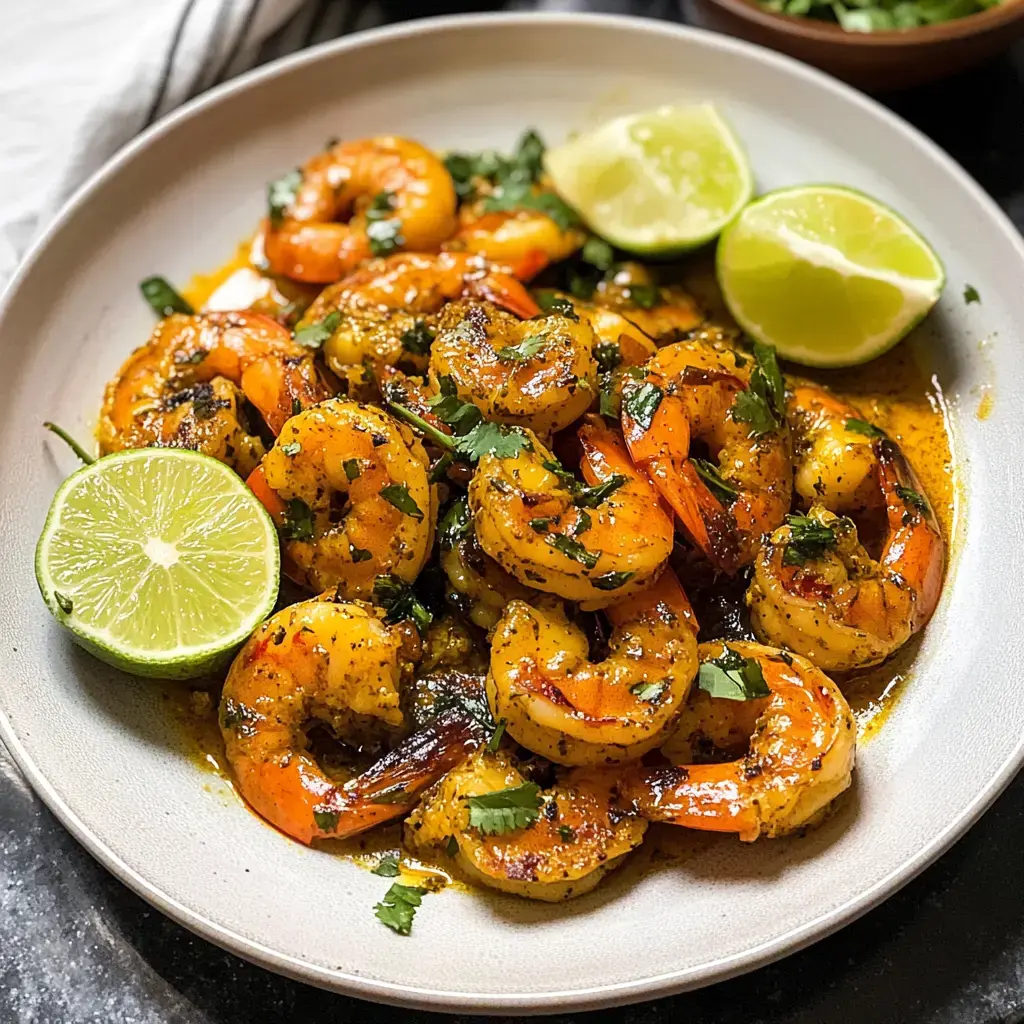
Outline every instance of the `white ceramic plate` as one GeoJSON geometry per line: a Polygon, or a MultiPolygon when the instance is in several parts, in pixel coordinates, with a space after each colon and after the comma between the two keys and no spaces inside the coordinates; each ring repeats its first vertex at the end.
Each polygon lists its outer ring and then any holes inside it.
{"type": "Polygon", "coordinates": [[[937,856],[975,820],[1022,763],[1021,576],[1024,422],[1016,396],[1024,392],[1024,249],[1012,226],[961,169],[898,118],[841,85],[788,59],[729,39],[645,21],[576,16],[505,16],[425,21],[338,42],[245,76],[163,122],[121,153],[79,193],[36,248],[7,297],[0,324],[4,371],[0,392],[3,565],[0,571],[0,732],[37,791],[83,845],[135,891],[204,937],[269,968],[339,991],[411,1006],[515,1012],[602,1006],[677,992],[750,969],[824,936],[882,900],[937,856]],[[806,839],[742,845],[726,838],[700,844],[690,861],[636,878],[621,874],[575,903],[556,907],[449,891],[426,899],[409,938],[398,937],[374,920],[372,908],[388,884],[340,858],[287,841],[243,809],[181,752],[154,685],[117,674],[71,646],[44,610],[33,581],[32,550],[54,490],[74,463],[39,427],[49,417],[86,437],[107,378],[153,325],[136,281],[154,271],[178,281],[221,262],[261,216],[265,183],[334,136],[355,137],[386,131],[411,135],[439,148],[510,144],[525,125],[536,125],[548,140],[618,113],[669,101],[718,102],[746,143],[762,189],[813,180],[861,187],[902,211],[934,243],[949,268],[948,291],[919,345],[935,337],[934,365],[951,400],[963,509],[953,546],[954,572],[920,653],[912,681],[882,734],[862,749],[855,790],[839,816],[806,839]],[[995,384],[993,412],[984,423],[974,415],[980,389],[995,384]],[[965,307],[960,294],[967,281],[979,288],[983,304],[965,307]]]}

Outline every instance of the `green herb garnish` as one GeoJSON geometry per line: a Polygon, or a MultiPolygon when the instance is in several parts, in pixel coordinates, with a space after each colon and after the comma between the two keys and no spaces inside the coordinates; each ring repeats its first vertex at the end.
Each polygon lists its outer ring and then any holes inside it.
{"type": "Polygon", "coordinates": [[[448,550],[455,548],[459,543],[473,532],[473,524],[467,498],[463,496],[453,501],[440,522],[438,529],[438,538],[442,548],[448,550]]]}
{"type": "Polygon", "coordinates": [[[614,474],[600,484],[590,487],[580,488],[573,500],[577,507],[594,509],[599,506],[621,487],[626,483],[626,477],[620,474],[614,474]]]}
{"type": "Polygon", "coordinates": [[[292,457],[298,454],[301,450],[301,444],[298,442],[290,442],[279,445],[279,447],[281,452],[288,457],[292,457]]]}
{"type": "Polygon", "coordinates": [[[525,363],[537,356],[545,346],[547,340],[541,335],[532,335],[515,344],[506,346],[497,350],[496,354],[499,361],[505,363],[525,363]]]}
{"type": "Polygon", "coordinates": [[[557,534],[546,534],[545,542],[566,556],[580,563],[588,569],[594,569],[599,559],[599,554],[588,551],[581,543],[563,535],[557,534]]]}
{"type": "Polygon", "coordinates": [[[373,874],[383,877],[397,877],[400,873],[398,856],[394,854],[385,854],[375,867],[371,870],[373,874]]]}
{"type": "Polygon", "coordinates": [[[850,418],[845,421],[845,429],[851,432],[858,433],[873,439],[877,439],[886,437],[885,432],[876,426],[864,420],[855,418],[850,418]]]}
{"type": "Polygon", "coordinates": [[[576,213],[568,204],[553,192],[535,192],[532,184],[524,181],[509,180],[497,187],[495,191],[484,200],[483,207],[484,212],[501,212],[522,209],[534,209],[550,218],[562,231],[566,231],[579,223],[576,213]]]}
{"type": "Polygon", "coordinates": [[[973,285],[968,284],[964,286],[963,299],[965,304],[977,303],[981,302],[979,293],[973,285]]]}
{"type": "Polygon", "coordinates": [[[730,503],[738,497],[739,491],[721,477],[719,468],[709,461],[694,456],[691,461],[698,475],[720,502],[730,503]]]}
{"type": "Polygon", "coordinates": [[[630,301],[635,305],[640,308],[649,310],[658,305],[661,300],[659,289],[655,285],[647,284],[630,284],[628,287],[630,301]]]}
{"type": "Polygon", "coordinates": [[[423,521],[424,514],[410,494],[407,483],[391,483],[380,489],[379,494],[390,504],[404,514],[418,521],[423,521]]]}
{"type": "Polygon", "coordinates": [[[579,323],[579,316],[570,300],[549,290],[536,292],[535,299],[543,314],[553,314],[561,316],[579,323]]]}
{"type": "Polygon", "coordinates": [[[324,832],[332,832],[336,830],[339,818],[338,811],[314,809],[313,814],[314,820],[317,828],[324,832]]]}
{"type": "Polygon", "coordinates": [[[427,355],[434,338],[434,332],[429,328],[424,320],[418,320],[413,326],[402,333],[400,340],[402,347],[411,354],[418,355],[427,355]]]}
{"type": "Polygon", "coordinates": [[[635,576],[635,572],[631,571],[613,571],[599,576],[590,578],[591,585],[597,589],[604,591],[611,591],[619,588],[635,576]]]}
{"type": "Polygon", "coordinates": [[[807,516],[789,515],[786,520],[790,527],[791,535],[782,557],[783,565],[802,565],[807,561],[821,558],[825,552],[835,546],[837,538],[833,528],[807,516]]]}
{"type": "Polygon", "coordinates": [[[387,613],[385,621],[392,623],[410,619],[422,634],[433,620],[433,616],[417,597],[410,586],[396,576],[388,574],[377,576],[374,581],[374,599],[387,613]]]}
{"type": "Polygon", "coordinates": [[[313,516],[309,505],[300,498],[294,498],[287,501],[283,516],[283,522],[280,528],[282,534],[286,539],[298,541],[311,540],[314,534],[313,516]]]}
{"type": "Polygon", "coordinates": [[[409,935],[417,908],[421,905],[422,897],[427,890],[421,887],[410,886],[394,883],[387,892],[380,903],[374,905],[375,916],[385,925],[400,935],[409,935]]]}
{"type": "Polygon", "coordinates": [[[317,349],[332,337],[341,320],[341,313],[337,310],[326,315],[322,320],[299,328],[293,333],[294,340],[307,347],[317,349]]]}
{"type": "Polygon", "coordinates": [[[638,387],[630,387],[626,389],[627,393],[623,395],[622,407],[629,416],[644,430],[649,429],[664,396],[664,392],[651,382],[646,382],[638,387]]]}
{"type": "Polygon", "coordinates": [[[301,169],[296,169],[281,177],[269,183],[267,193],[269,218],[272,227],[278,228],[284,219],[286,211],[296,200],[298,189],[302,186],[303,176],[301,169]]]}
{"type": "Polygon", "coordinates": [[[527,827],[537,820],[542,802],[538,785],[532,782],[526,782],[521,785],[468,798],[469,824],[485,835],[496,835],[527,827]]]}
{"type": "Polygon", "coordinates": [[[385,256],[397,250],[406,241],[401,233],[402,227],[401,220],[393,216],[395,205],[393,192],[383,191],[374,196],[365,213],[367,221],[366,234],[369,240],[371,253],[375,256],[385,256]]]}
{"type": "Polygon", "coordinates": [[[610,373],[618,367],[622,360],[621,348],[617,342],[600,342],[593,348],[593,354],[600,371],[604,373],[610,373]]]}
{"type": "Polygon", "coordinates": [[[351,482],[358,478],[361,474],[360,460],[356,458],[351,458],[343,461],[343,467],[347,480],[351,482]]]}
{"type": "Polygon", "coordinates": [[[609,271],[614,266],[614,252],[612,246],[605,240],[596,236],[591,236],[585,243],[580,254],[583,261],[603,272],[609,271]]]}
{"type": "Polygon", "coordinates": [[[928,513],[929,509],[928,504],[924,496],[919,492],[913,489],[898,484],[895,489],[897,495],[905,505],[913,508],[922,513],[928,513]]]}
{"type": "Polygon", "coordinates": [[[498,723],[494,731],[487,744],[487,750],[491,752],[495,752],[499,746],[506,729],[507,724],[506,719],[502,718],[498,723]]]}
{"type": "Polygon", "coordinates": [[[721,656],[700,664],[698,686],[712,697],[743,701],[770,696],[771,691],[766,683],[760,666],[756,659],[744,657],[726,646],[721,656]]]}
{"type": "Polygon", "coordinates": [[[151,276],[140,282],[139,287],[143,296],[158,316],[167,317],[175,313],[189,315],[195,314],[194,308],[162,276],[151,276]]]}
{"type": "Polygon", "coordinates": [[[669,685],[666,680],[656,681],[657,682],[638,683],[630,687],[630,692],[640,700],[649,703],[655,704],[659,703],[669,685]]]}
{"type": "Polygon", "coordinates": [[[730,413],[734,420],[748,425],[750,435],[755,438],[778,430],[784,421],[785,409],[785,392],[784,383],[774,349],[770,346],[754,343],[755,366],[747,389],[736,394],[730,413]]]}

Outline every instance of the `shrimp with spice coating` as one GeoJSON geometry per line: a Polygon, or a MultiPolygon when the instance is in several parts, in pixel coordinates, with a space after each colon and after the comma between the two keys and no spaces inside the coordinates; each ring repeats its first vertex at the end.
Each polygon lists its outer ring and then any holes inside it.
{"type": "Polygon", "coordinates": [[[308,750],[307,727],[314,722],[326,724],[342,739],[360,746],[369,737],[398,739],[405,724],[400,705],[400,684],[412,672],[412,642],[402,625],[389,626],[380,620],[377,610],[363,604],[335,603],[326,595],[284,609],[258,628],[233,661],[224,685],[219,716],[227,757],[242,796],[255,811],[280,830],[301,842],[352,835],[407,813],[423,790],[468,756],[487,735],[473,716],[450,709],[407,738],[362,774],[344,783],[331,779],[308,750]]]}
{"type": "Polygon", "coordinates": [[[661,510],[655,490],[633,467],[618,435],[593,418],[577,431],[584,453],[581,468],[589,487],[581,487],[534,435],[527,433],[529,443],[512,457],[484,454],[469,487],[469,500],[478,541],[483,550],[521,584],[594,608],[614,604],[650,585],[658,577],[673,548],[672,520],[661,510]]]}
{"type": "Polygon", "coordinates": [[[597,284],[590,300],[594,305],[617,312],[631,321],[638,329],[661,345],[685,339],[704,322],[705,316],[691,295],[675,285],[659,287],[649,269],[636,262],[625,262],[617,265],[597,284]]]}
{"type": "Polygon", "coordinates": [[[410,431],[377,408],[342,399],[332,399],[289,419],[278,439],[248,483],[273,516],[281,534],[287,574],[314,592],[337,586],[347,598],[371,597],[376,576],[390,573],[409,583],[415,580],[430,554],[437,512],[436,486],[428,482],[429,461],[420,441],[410,431]]]}
{"type": "Polygon", "coordinates": [[[337,143],[311,159],[302,168],[289,200],[281,208],[274,205],[274,190],[280,183],[271,186],[271,216],[265,227],[264,250],[271,272],[301,281],[325,284],[337,281],[366,260],[401,249],[435,251],[454,229],[456,198],[452,181],[442,161],[422,144],[395,136],[378,137],[337,143]],[[347,224],[339,220],[349,215],[347,224]]]}
{"type": "Polygon", "coordinates": [[[98,434],[102,453],[154,445],[191,448],[211,455],[245,472],[259,456],[263,446],[244,423],[239,392],[256,408],[272,433],[277,434],[294,411],[326,399],[333,393],[314,365],[313,351],[294,341],[286,328],[264,316],[249,311],[195,315],[174,314],[159,322],[148,342],[133,353],[106,387],[98,434]]]}
{"type": "Polygon", "coordinates": [[[520,282],[494,268],[480,258],[462,253],[419,254],[403,253],[369,262],[322,292],[305,313],[298,329],[315,324],[330,324],[330,335],[321,347],[328,366],[340,375],[347,367],[369,365],[376,368],[404,363],[423,371],[436,327],[436,316],[447,302],[466,297],[487,300],[526,319],[538,314],[540,308],[520,282]]]}
{"type": "Polygon", "coordinates": [[[510,602],[491,639],[490,670],[487,681],[487,695],[495,720],[506,719],[508,735],[534,752],[560,764],[609,764],[640,757],[663,742],[682,706],[696,672],[696,625],[686,596],[671,570],[667,570],[650,589],[606,610],[613,627],[606,659],[591,663],[588,642],[582,631],[568,620],[560,608],[541,610],[521,601],[510,602]]]}
{"type": "Polygon", "coordinates": [[[407,847],[435,854],[444,851],[454,856],[454,865],[470,880],[501,891],[547,902],[559,902],[588,893],[642,841],[647,823],[618,804],[616,772],[607,769],[577,768],[561,773],[552,786],[542,791],[532,788],[510,756],[502,751],[479,750],[431,789],[404,824],[407,847]],[[472,823],[473,800],[512,790],[523,795],[527,821],[523,826],[496,832],[472,823]]]}
{"type": "Polygon", "coordinates": [[[822,386],[801,382],[792,384],[787,395],[786,413],[793,440],[794,488],[804,508],[818,504],[837,514],[853,514],[881,506],[877,480],[877,459],[871,442],[883,433],[863,419],[860,412],[822,386]]]}
{"type": "Polygon", "coordinates": [[[648,363],[642,379],[625,379],[622,404],[623,431],[634,463],[646,473],[679,518],[690,539],[718,569],[731,573],[752,561],[764,536],[780,524],[790,506],[792,477],[788,432],[774,417],[770,397],[752,390],[751,360],[723,344],[692,340],[663,347],[648,363]],[[711,461],[694,459],[693,442],[703,442],[711,461]]]}
{"type": "MultiPolygon", "coordinates": [[[[742,701],[696,693],[697,714],[708,717],[707,703],[722,704],[722,717],[737,716],[754,726],[745,757],[723,763],[627,768],[622,781],[622,798],[647,819],[701,830],[736,833],[743,841],[780,836],[818,822],[832,801],[850,786],[856,750],[856,727],[850,707],[835,683],[807,660],[761,644],[716,641],[699,646],[702,665],[727,657],[753,660],[759,668],[770,695],[742,701]]],[[[690,729],[693,711],[684,711],[679,728],[690,729]]]]}
{"type": "Polygon", "coordinates": [[[593,357],[594,333],[587,322],[552,313],[525,322],[489,303],[464,300],[448,304],[439,315],[437,334],[430,353],[430,380],[439,391],[442,379],[450,381],[460,399],[475,405],[490,421],[529,428],[544,437],[571,424],[589,408],[597,392],[597,367],[593,357]]]}
{"type": "Polygon", "coordinates": [[[790,517],[789,523],[776,531],[759,554],[747,596],[754,631],[760,639],[798,651],[826,671],[846,671],[878,664],[900,647],[929,620],[940,597],[944,565],[944,542],[936,518],[915,474],[897,446],[886,437],[873,441],[878,488],[885,505],[887,533],[879,560],[874,561],[860,543],[854,523],[815,505],[805,517],[790,517]]]}

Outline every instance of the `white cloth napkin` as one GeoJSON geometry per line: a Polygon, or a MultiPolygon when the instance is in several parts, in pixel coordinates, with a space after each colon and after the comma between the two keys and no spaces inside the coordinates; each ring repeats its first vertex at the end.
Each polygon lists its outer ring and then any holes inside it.
{"type": "MultiPolygon", "coordinates": [[[[428,0],[377,2],[368,0],[9,0],[4,6],[0,34],[0,290],[5,285],[28,246],[68,196],[115,151],[159,117],[199,93],[259,63],[345,33],[380,24],[387,20],[431,12],[428,0]]],[[[667,0],[497,0],[491,4],[468,5],[495,9],[602,10],[642,10],[667,0]]]]}

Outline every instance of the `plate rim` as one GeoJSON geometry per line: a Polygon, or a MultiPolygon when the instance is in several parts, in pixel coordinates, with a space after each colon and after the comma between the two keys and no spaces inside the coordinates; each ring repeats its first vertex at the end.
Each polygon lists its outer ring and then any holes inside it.
{"type": "MultiPolygon", "coordinates": [[[[247,961],[303,983],[347,995],[407,1008],[497,1014],[512,1012],[532,1014],[609,1008],[676,994],[739,976],[796,952],[850,924],[911,881],[967,832],[1002,792],[1024,764],[1023,736],[967,807],[916,854],[855,897],[800,926],[755,946],[712,962],[643,979],[581,989],[515,995],[492,992],[447,992],[368,978],[336,968],[321,967],[273,949],[221,925],[177,901],[113,853],[75,813],[40,770],[18,738],[5,711],[0,706],[0,739],[35,793],[88,853],[137,895],[191,932],[247,961]]],[[[29,249],[0,296],[0,322],[30,272],[68,220],[88,203],[93,193],[144,150],[184,122],[244,91],[302,66],[333,58],[338,54],[386,41],[477,28],[520,27],[539,23],[619,29],[684,40],[778,68],[810,86],[857,106],[906,138],[971,194],[1024,263],[1024,239],[998,204],[959,163],[913,125],[877,101],[817,69],[765,47],[700,28],[636,16],[577,12],[481,12],[421,18],[366,30],[310,47],[250,70],[190,100],[155,122],[117,151],[65,200],[29,249]]]]}

